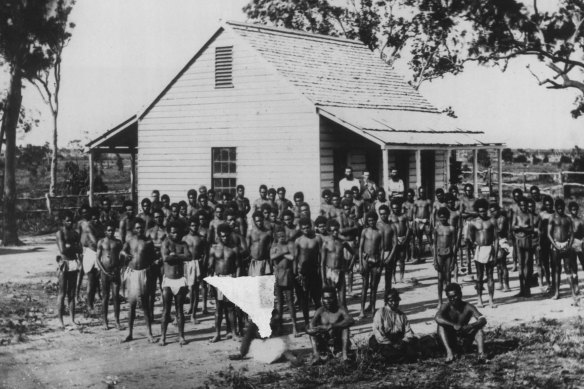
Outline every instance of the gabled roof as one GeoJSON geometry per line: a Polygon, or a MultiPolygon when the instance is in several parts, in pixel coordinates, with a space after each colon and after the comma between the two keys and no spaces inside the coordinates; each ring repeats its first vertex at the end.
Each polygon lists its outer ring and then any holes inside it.
{"type": "Polygon", "coordinates": [[[113,152],[130,151],[137,147],[138,127],[138,120],[137,115],[134,115],[127,119],[86,144],[85,148],[85,152],[94,151],[109,151],[113,152]]]}
{"type": "Polygon", "coordinates": [[[241,36],[309,99],[316,105],[346,107],[438,112],[424,97],[361,42],[279,28],[233,22],[225,23],[241,36]]]}

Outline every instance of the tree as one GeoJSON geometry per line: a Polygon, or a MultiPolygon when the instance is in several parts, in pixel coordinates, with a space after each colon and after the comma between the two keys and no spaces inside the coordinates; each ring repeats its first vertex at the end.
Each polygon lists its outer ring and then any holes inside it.
{"type": "Polygon", "coordinates": [[[43,100],[49,107],[51,112],[53,124],[53,132],[50,177],[49,195],[54,196],[57,177],[58,142],[58,125],[59,103],[59,95],[61,83],[61,70],[62,54],[71,37],[70,29],[74,28],[74,24],[67,22],[75,0],[58,0],[55,6],[52,25],[51,38],[48,42],[48,47],[47,54],[50,61],[50,66],[42,68],[31,80],[39,92],[43,100]]]}
{"type": "Polygon", "coordinates": [[[5,0],[0,3],[0,58],[8,67],[9,85],[3,110],[2,124],[0,132],[4,134],[6,143],[5,154],[5,163],[3,209],[3,245],[14,245],[19,243],[17,230],[16,207],[16,135],[22,104],[22,94],[23,80],[31,80],[44,69],[51,67],[51,46],[56,32],[60,28],[55,15],[58,1],[52,0],[5,0]]]}
{"type": "Polygon", "coordinates": [[[487,168],[491,166],[491,160],[489,152],[485,149],[479,149],[477,153],[477,160],[478,164],[482,166],[483,168],[487,168]]]}
{"type": "Polygon", "coordinates": [[[503,149],[501,154],[503,161],[508,162],[508,163],[513,162],[513,152],[510,148],[506,148],[504,149],[503,149]]]}
{"type": "Polygon", "coordinates": [[[244,9],[249,18],[263,23],[360,40],[389,63],[406,56],[411,73],[410,82],[416,89],[425,81],[440,77],[448,73],[456,74],[462,71],[466,62],[475,61],[483,65],[499,65],[505,70],[509,60],[522,57],[531,57],[544,64],[547,69],[543,71],[527,68],[541,86],[551,89],[569,89],[577,91],[578,96],[571,114],[575,119],[584,113],[584,0],[559,0],[553,10],[540,11],[537,0],[525,5],[517,0],[363,0],[359,2],[347,1],[346,6],[333,6],[326,0],[252,0],[244,9]]]}

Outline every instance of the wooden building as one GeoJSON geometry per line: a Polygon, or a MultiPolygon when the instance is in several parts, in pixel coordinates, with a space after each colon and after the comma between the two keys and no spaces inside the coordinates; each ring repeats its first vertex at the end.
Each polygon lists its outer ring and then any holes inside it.
{"type": "Polygon", "coordinates": [[[464,128],[458,121],[441,113],[362,43],[349,40],[276,28],[232,22],[225,22],[158,96],[142,113],[91,142],[87,148],[90,153],[113,147],[126,147],[133,154],[137,149],[137,198],[148,197],[153,188],[169,195],[172,201],[186,198],[187,189],[205,185],[219,191],[233,191],[238,184],[245,184],[247,197],[255,200],[259,185],[265,184],[269,187],[285,186],[291,199],[293,192],[302,191],[314,210],[319,208],[321,191],[326,188],[333,189],[342,175],[346,165],[352,165],[357,177],[366,167],[379,184],[386,181],[390,166],[396,166],[407,186],[413,188],[425,186],[431,195],[437,187],[446,187],[449,177],[449,157],[455,149],[470,149],[476,154],[480,148],[496,149],[499,157],[503,144],[487,141],[484,132],[464,128]],[[138,138],[122,135],[131,132],[138,138]]]}

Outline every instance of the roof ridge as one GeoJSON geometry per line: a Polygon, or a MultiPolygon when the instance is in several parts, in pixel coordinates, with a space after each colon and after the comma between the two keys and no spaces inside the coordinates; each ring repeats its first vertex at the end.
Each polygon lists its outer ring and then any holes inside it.
{"type": "Polygon", "coordinates": [[[356,40],[352,40],[347,38],[336,37],[322,34],[305,32],[304,31],[294,30],[288,28],[268,26],[259,24],[248,23],[233,21],[226,21],[225,23],[232,26],[242,27],[252,29],[265,30],[280,33],[292,35],[308,37],[320,40],[327,40],[350,44],[365,47],[364,43],[356,40]]]}

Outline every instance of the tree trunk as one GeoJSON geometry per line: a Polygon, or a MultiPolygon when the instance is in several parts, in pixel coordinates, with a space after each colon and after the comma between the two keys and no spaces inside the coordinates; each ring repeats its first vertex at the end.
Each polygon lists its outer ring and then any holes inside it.
{"type": "Polygon", "coordinates": [[[16,65],[11,71],[10,78],[10,88],[8,92],[2,125],[2,130],[4,131],[6,139],[5,156],[4,192],[3,213],[3,246],[10,246],[19,244],[16,215],[16,182],[15,178],[16,172],[16,134],[20,109],[22,101],[22,81],[19,66],[16,65]]]}
{"type": "Polygon", "coordinates": [[[58,137],[57,124],[57,113],[53,111],[53,143],[51,159],[50,182],[50,186],[49,190],[50,196],[55,196],[56,192],[55,190],[57,179],[57,168],[58,150],[57,141],[58,137]]]}

